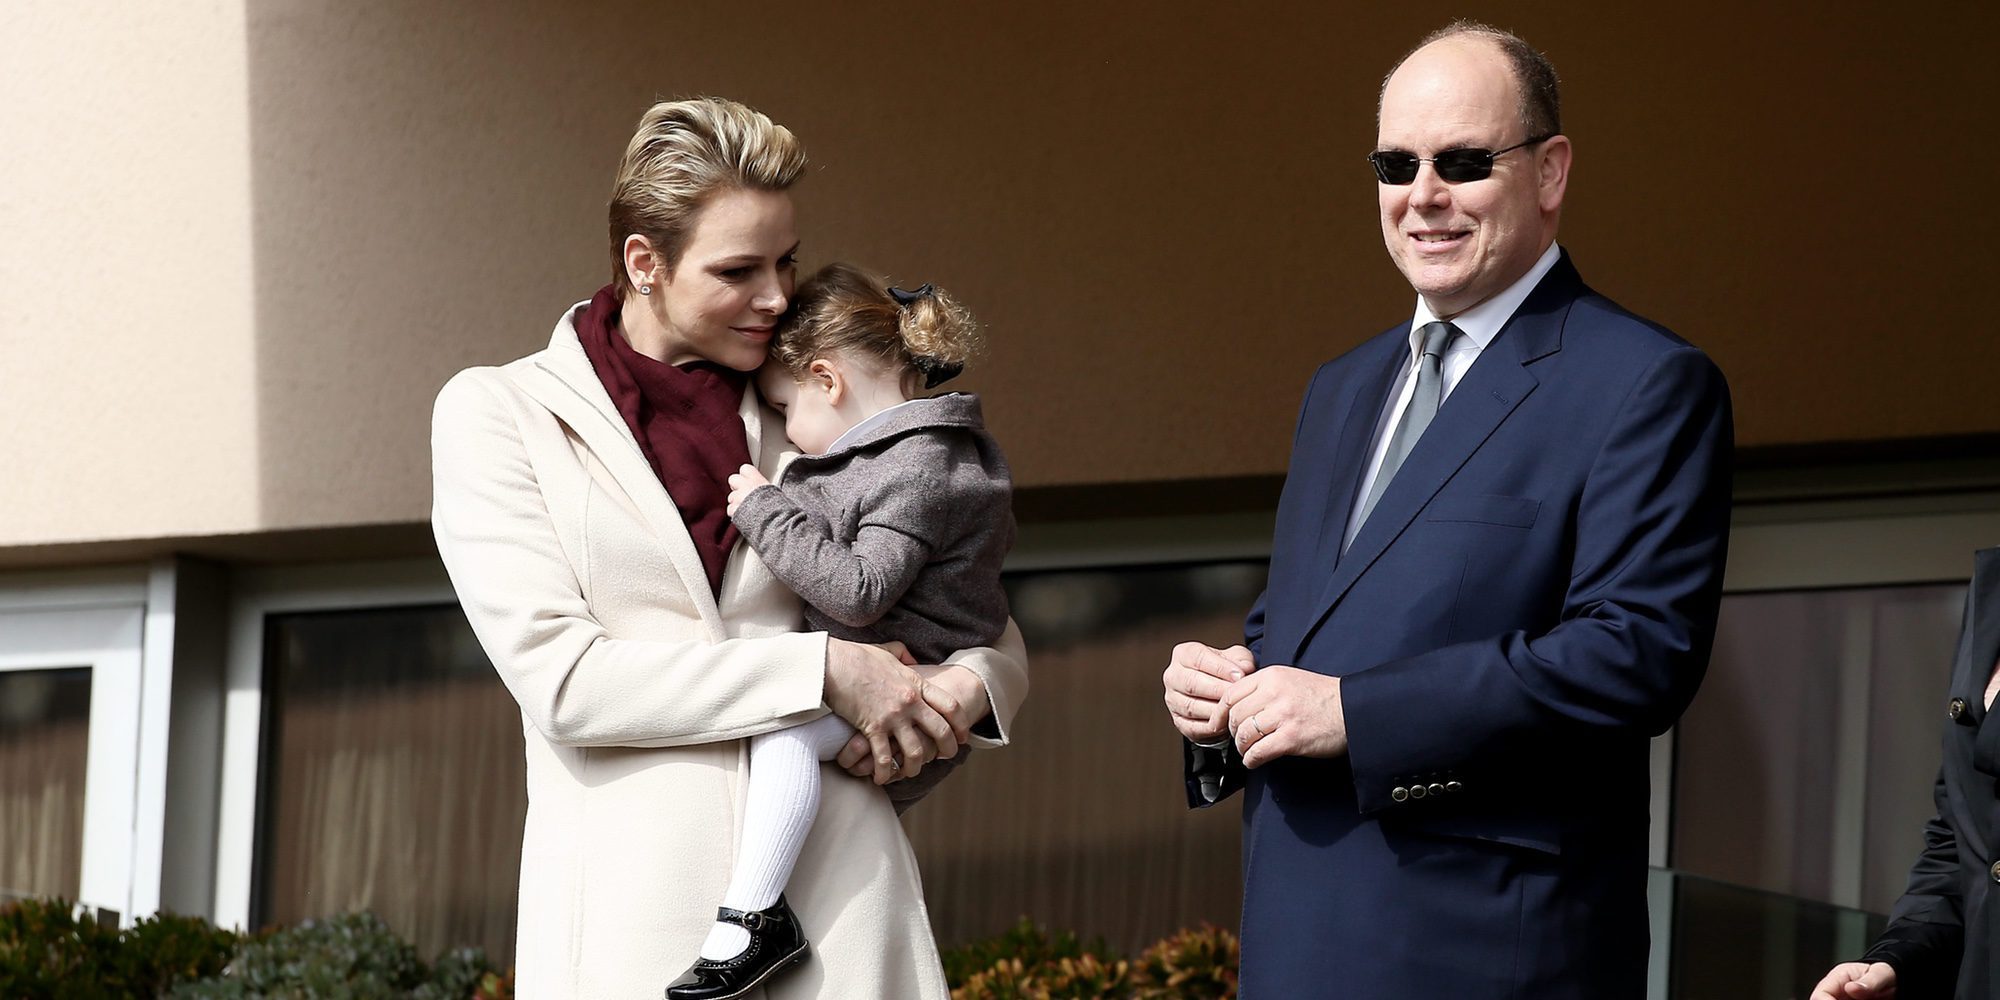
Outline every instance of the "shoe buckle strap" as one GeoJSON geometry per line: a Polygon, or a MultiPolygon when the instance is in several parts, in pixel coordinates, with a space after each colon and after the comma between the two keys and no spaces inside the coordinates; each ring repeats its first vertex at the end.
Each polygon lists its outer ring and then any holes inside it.
{"type": "Polygon", "coordinates": [[[743,911],[726,907],[718,907],[717,921],[736,924],[754,932],[761,931],[771,923],[771,918],[761,911],[743,911]]]}

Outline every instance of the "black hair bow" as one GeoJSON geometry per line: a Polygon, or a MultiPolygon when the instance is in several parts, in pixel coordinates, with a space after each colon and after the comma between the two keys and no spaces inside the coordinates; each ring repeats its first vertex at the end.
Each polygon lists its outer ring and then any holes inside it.
{"type": "Polygon", "coordinates": [[[933,285],[927,282],[913,291],[891,286],[887,291],[898,305],[905,307],[918,300],[932,295],[935,290],[933,285]]]}
{"type": "Polygon", "coordinates": [[[925,389],[931,389],[961,374],[964,367],[963,363],[946,361],[934,357],[921,356],[912,358],[913,365],[925,376],[925,389]]]}

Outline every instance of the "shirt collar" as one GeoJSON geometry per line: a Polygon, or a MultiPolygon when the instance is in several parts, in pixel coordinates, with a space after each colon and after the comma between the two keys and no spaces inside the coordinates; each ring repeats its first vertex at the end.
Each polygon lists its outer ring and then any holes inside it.
{"type": "Polygon", "coordinates": [[[888,421],[894,414],[920,401],[925,397],[920,397],[902,402],[880,410],[852,426],[835,440],[826,450],[826,454],[831,454],[856,441],[888,421]]]}
{"type": "MultiPolygon", "coordinates": [[[[1526,274],[1498,294],[1454,317],[1450,321],[1468,339],[1482,351],[1488,346],[1536,286],[1560,258],[1560,246],[1552,242],[1526,274]]],[[[1421,349],[1420,330],[1438,318],[1420,294],[1409,334],[1413,352],[1421,349]]]]}

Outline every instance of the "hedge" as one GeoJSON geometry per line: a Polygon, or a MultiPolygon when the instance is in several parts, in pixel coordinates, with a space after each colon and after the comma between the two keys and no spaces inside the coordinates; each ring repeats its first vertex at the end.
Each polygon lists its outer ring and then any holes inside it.
{"type": "MultiPolygon", "coordinates": [[[[13,1000],[253,1000],[513,1000],[512,976],[494,969],[479,949],[452,949],[428,963],[373,913],[357,913],[244,935],[217,928],[203,919],[162,914],[123,929],[99,925],[59,898],[0,905],[0,996],[13,1000]]],[[[1207,925],[1163,938],[1129,961],[1115,954],[1099,939],[1085,942],[1072,933],[1046,931],[1026,919],[996,937],[945,951],[943,961],[954,1000],[1234,1000],[1239,944],[1229,932],[1207,925]]]]}

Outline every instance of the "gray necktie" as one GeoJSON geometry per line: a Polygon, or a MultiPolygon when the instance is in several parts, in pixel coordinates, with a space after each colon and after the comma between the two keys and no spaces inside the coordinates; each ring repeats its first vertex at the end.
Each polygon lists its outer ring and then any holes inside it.
{"type": "Polygon", "coordinates": [[[1395,430],[1376,477],[1364,502],[1357,526],[1364,525],[1383,492],[1438,411],[1442,396],[1441,357],[1446,347],[1460,331],[1447,321],[1435,321],[1422,328],[1422,352],[1418,362],[1416,382],[1409,402],[1395,430]]]}

